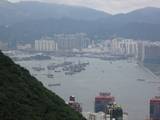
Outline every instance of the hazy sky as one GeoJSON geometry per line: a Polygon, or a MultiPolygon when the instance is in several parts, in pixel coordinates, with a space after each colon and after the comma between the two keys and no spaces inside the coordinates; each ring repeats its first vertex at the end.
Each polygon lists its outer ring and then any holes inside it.
{"type": "MultiPolygon", "coordinates": [[[[146,6],[151,6],[160,7],[160,0],[34,0],[37,1],[50,2],[55,3],[66,4],[73,5],[77,5],[84,6],[97,9],[100,10],[106,11],[106,12],[114,14],[117,13],[126,12],[139,8],[148,7],[146,6]]],[[[30,1],[28,0],[8,0],[13,2],[22,1],[30,1]]]]}

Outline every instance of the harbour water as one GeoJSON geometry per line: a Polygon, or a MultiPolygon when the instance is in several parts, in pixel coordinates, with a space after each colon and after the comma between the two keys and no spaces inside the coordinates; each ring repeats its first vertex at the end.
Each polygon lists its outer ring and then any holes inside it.
{"type": "Polygon", "coordinates": [[[150,83],[153,81],[157,81],[154,76],[149,73],[142,68],[137,65],[136,62],[128,62],[127,60],[113,61],[113,62],[101,60],[100,59],[88,58],[72,57],[65,59],[62,57],[56,58],[55,56],[52,60],[34,61],[21,61],[17,63],[27,68],[30,72],[30,73],[35,75],[46,87],[60,96],[67,102],[69,96],[72,95],[76,96],[78,102],[82,103],[83,111],[94,111],[94,97],[100,93],[98,92],[111,92],[114,97],[115,95],[116,102],[122,106],[125,112],[128,112],[129,116],[129,120],[143,120],[149,116],[149,99],[160,93],[157,88],[160,87],[160,84],[150,83]],[[54,62],[60,63],[66,61],[72,61],[77,63],[79,61],[83,62],[87,62],[91,63],[86,67],[86,70],[76,74],[72,75],[65,75],[63,71],[61,72],[48,71],[46,66],[54,62]],[[47,69],[44,71],[36,72],[31,67],[38,66],[44,67],[47,69]],[[47,78],[45,74],[52,73],[54,74],[54,78],[47,78]],[[60,83],[60,86],[48,86],[48,84],[55,84],[60,83]],[[136,79],[144,79],[143,81],[139,81],[136,79]]]}

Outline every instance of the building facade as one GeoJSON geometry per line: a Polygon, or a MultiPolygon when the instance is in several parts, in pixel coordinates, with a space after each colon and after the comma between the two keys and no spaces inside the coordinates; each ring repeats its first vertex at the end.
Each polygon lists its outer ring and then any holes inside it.
{"type": "Polygon", "coordinates": [[[142,62],[144,59],[144,42],[142,41],[138,41],[138,51],[137,60],[142,62]]]}
{"type": "Polygon", "coordinates": [[[129,55],[137,57],[138,53],[138,46],[137,42],[131,39],[115,38],[117,39],[113,39],[111,43],[112,51],[111,49],[112,54],[119,55],[129,55]]]}
{"type": "Polygon", "coordinates": [[[86,34],[82,33],[78,33],[74,34],[58,34],[54,35],[54,39],[57,41],[58,49],[64,51],[72,51],[73,49],[77,49],[82,50],[80,49],[87,48],[90,44],[90,40],[87,36],[86,34]]]}
{"type": "Polygon", "coordinates": [[[153,98],[150,100],[150,120],[160,120],[160,96],[157,96],[153,98]]]}
{"type": "Polygon", "coordinates": [[[100,93],[99,95],[95,97],[95,111],[96,113],[100,112],[104,112],[104,114],[107,110],[107,106],[110,104],[113,104],[115,102],[115,98],[113,96],[112,97],[110,93],[100,93]]]}
{"type": "Polygon", "coordinates": [[[159,53],[160,49],[160,43],[152,43],[145,45],[144,50],[144,58],[143,62],[146,63],[156,64],[160,64],[160,51],[159,53]]]}
{"type": "Polygon", "coordinates": [[[56,51],[57,49],[57,45],[55,41],[50,39],[42,39],[40,40],[35,40],[35,50],[38,51],[56,51]]]}

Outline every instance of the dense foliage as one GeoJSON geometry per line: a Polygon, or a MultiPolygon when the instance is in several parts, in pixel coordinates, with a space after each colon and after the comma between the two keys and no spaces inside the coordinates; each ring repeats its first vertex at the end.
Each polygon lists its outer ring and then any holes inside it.
{"type": "Polygon", "coordinates": [[[43,86],[41,82],[39,82],[32,76],[30,74],[27,70],[15,64],[12,61],[9,57],[5,56],[0,52],[0,120],[85,120],[80,114],[71,109],[68,105],[66,105],[64,101],[55,94],[48,90],[43,86]]]}

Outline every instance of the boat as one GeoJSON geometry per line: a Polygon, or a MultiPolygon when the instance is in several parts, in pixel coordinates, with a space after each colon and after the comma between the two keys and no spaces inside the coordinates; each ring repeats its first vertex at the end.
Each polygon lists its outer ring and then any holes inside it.
{"type": "Polygon", "coordinates": [[[48,84],[49,87],[57,86],[61,86],[61,84],[60,83],[56,83],[54,84],[48,84]]]}
{"type": "Polygon", "coordinates": [[[52,74],[47,74],[47,77],[50,78],[54,78],[54,75],[52,74]]]}
{"type": "Polygon", "coordinates": [[[38,71],[44,71],[45,69],[46,68],[38,67],[32,67],[33,70],[38,71]]]}
{"type": "Polygon", "coordinates": [[[59,70],[55,70],[55,72],[62,72],[59,70]]]}
{"type": "Polygon", "coordinates": [[[143,79],[137,79],[137,81],[140,81],[143,82],[147,80],[143,79]]]}

